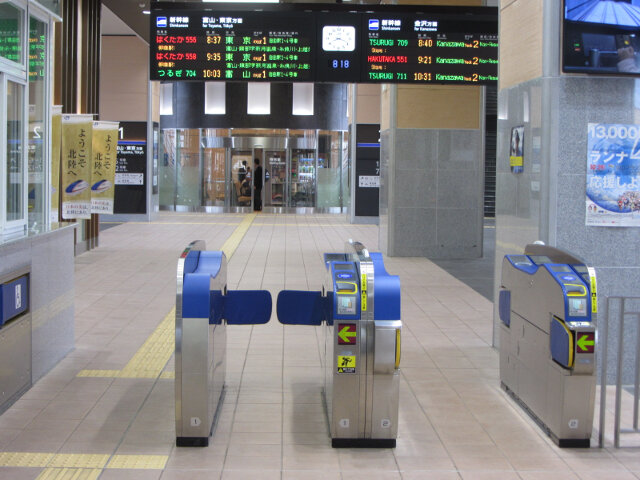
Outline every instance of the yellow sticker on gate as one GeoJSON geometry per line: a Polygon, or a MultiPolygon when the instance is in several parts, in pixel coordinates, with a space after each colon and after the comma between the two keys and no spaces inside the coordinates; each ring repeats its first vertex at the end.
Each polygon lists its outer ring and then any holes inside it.
{"type": "Polygon", "coordinates": [[[592,304],[592,313],[597,313],[598,309],[597,300],[597,283],[595,269],[592,267],[587,267],[590,279],[591,300],[592,304]]]}
{"type": "Polygon", "coordinates": [[[361,311],[367,311],[367,275],[362,273],[361,278],[361,311]]]}
{"type": "Polygon", "coordinates": [[[337,373],[356,373],[356,356],[344,356],[338,355],[337,360],[337,373]]]}

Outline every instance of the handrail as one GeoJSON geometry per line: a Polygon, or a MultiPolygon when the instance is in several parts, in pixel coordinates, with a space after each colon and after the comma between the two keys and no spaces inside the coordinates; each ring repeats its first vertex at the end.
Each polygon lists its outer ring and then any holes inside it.
{"type": "Polygon", "coordinates": [[[614,448],[620,448],[620,433],[640,433],[639,425],[640,377],[640,310],[632,308],[635,302],[640,302],[640,296],[627,297],[619,296],[606,297],[606,307],[605,322],[602,323],[600,344],[601,348],[600,400],[599,448],[604,448],[604,436],[606,409],[606,399],[608,360],[608,331],[612,318],[612,306],[616,305],[619,331],[617,340],[615,381],[616,389],[614,417],[614,448]],[[624,347],[625,331],[625,320],[628,316],[637,319],[636,329],[637,333],[635,347],[631,349],[635,353],[634,392],[633,429],[621,430],[621,413],[624,347]]]}

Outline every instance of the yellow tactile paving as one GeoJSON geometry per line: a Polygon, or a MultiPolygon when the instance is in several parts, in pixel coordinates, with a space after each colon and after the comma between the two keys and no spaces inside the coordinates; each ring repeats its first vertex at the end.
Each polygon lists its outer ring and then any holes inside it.
{"type": "Polygon", "coordinates": [[[159,378],[162,379],[175,379],[175,372],[173,371],[165,371],[163,372],[162,372],[159,378]]]}
{"type": "Polygon", "coordinates": [[[55,455],[56,454],[50,453],[24,452],[2,452],[0,455],[0,467],[43,467],[47,466],[55,455]]]}
{"type": "Polygon", "coordinates": [[[228,261],[230,259],[246,233],[255,219],[258,214],[254,213],[253,214],[249,214],[242,220],[238,226],[227,240],[220,249],[223,251],[228,261]]]}
{"type": "Polygon", "coordinates": [[[103,468],[109,459],[109,455],[103,454],[56,454],[48,466],[51,467],[85,468],[103,468]]]}
{"type": "Polygon", "coordinates": [[[76,376],[83,377],[122,378],[149,378],[154,379],[159,377],[173,352],[175,344],[175,327],[174,329],[175,307],[167,315],[161,323],[122,370],[81,370],[76,376]]]}
{"type": "Polygon", "coordinates": [[[173,353],[175,345],[175,309],[174,307],[120,373],[118,378],[157,378],[161,373],[173,353]]]}
{"type": "Polygon", "coordinates": [[[113,378],[118,376],[121,370],[82,370],[76,375],[79,377],[105,378],[113,378]]]}
{"type": "Polygon", "coordinates": [[[98,468],[93,469],[91,468],[45,468],[35,480],[96,480],[102,472],[102,469],[98,468]]]}
{"type": "MultiPolygon", "coordinates": [[[[268,223],[256,222],[257,227],[258,226],[291,227],[299,227],[302,225],[298,223],[268,223]]],[[[304,228],[321,227],[344,227],[344,224],[304,224],[304,228]]],[[[374,224],[359,224],[358,227],[378,227],[378,225],[374,224]]]]}
{"type": "MultiPolygon", "coordinates": [[[[76,376],[81,377],[106,378],[146,378],[155,379],[159,377],[166,379],[176,378],[174,372],[163,372],[164,368],[174,351],[175,345],[175,308],[173,308],[151,335],[122,370],[81,370],[76,376]]],[[[237,225],[237,227],[221,248],[229,260],[258,214],[253,213],[245,216],[240,223],[233,223],[229,225],[237,225]]]]}
{"type": "MultiPolygon", "coordinates": [[[[169,222],[155,221],[152,223],[146,222],[140,222],[132,221],[127,223],[131,224],[150,225],[156,226],[157,225],[169,225],[173,226],[180,225],[216,225],[237,226],[239,222],[169,222]]],[[[121,223],[119,222],[100,222],[103,223],[121,223]]]]}
{"type": "Polygon", "coordinates": [[[111,459],[106,468],[111,469],[164,469],[164,468],[168,460],[168,455],[114,455],[111,459]]]}

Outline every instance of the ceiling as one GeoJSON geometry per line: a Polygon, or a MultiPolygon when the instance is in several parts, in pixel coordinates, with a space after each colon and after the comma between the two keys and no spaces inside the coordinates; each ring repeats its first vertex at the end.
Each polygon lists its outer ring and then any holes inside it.
{"type": "Polygon", "coordinates": [[[102,8],[101,31],[102,35],[136,35],[148,44],[149,42],[149,15],[143,14],[142,11],[149,8],[149,0],[118,0],[102,0],[102,8]]]}

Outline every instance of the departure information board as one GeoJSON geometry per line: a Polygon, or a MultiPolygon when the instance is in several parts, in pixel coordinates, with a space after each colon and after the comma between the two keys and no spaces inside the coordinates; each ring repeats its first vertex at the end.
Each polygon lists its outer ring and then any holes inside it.
{"type": "Polygon", "coordinates": [[[233,81],[455,84],[493,84],[497,82],[498,45],[496,9],[479,7],[421,7],[376,5],[374,11],[361,5],[313,4],[251,4],[203,8],[203,4],[157,3],[151,15],[151,79],[169,81],[184,80],[233,81]]]}
{"type": "Polygon", "coordinates": [[[375,15],[367,15],[363,29],[365,33],[363,41],[365,62],[362,82],[411,83],[489,83],[497,81],[498,48],[497,33],[488,32],[478,23],[468,20],[463,23],[434,15],[375,15]]]}

